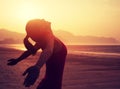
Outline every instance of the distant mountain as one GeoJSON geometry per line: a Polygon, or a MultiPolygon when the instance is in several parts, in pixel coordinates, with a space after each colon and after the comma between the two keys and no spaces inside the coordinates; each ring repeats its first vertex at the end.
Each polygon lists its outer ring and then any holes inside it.
{"type": "Polygon", "coordinates": [[[57,36],[67,44],[71,44],[75,45],[73,44],[82,45],[116,45],[120,44],[120,42],[114,38],[110,37],[103,37],[89,36],[76,36],[69,32],[61,30],[58,30],[54,32],[56,36],[57,36]]]}
{"type": "Polygon", "coordinates": [[[21,33],[13,32],[8,30],[2,29],[0,29],[0,43],[9,43],[7,44],[12,43],[22,43],[23,41],[23,39],[25,35],[21,33]]]}
{"type": "MultiPolygon", "coordinates": [[[[89,36],[76,36],[69,32],[61,30],[56,30],[58,31],[54,31],[54,34],[64,42],[64,43],[69,44],[76,45],[74,44],[81,45],[85,45],[83,44],[88,45],[115,45],[120,44],[120,42],[114,38],[110,37],[103,37],[89,36]]],[[[25,36],[25,34],[14,32],[8,31],[10,30],[0,29],[0,44],[6,43],[10,44],[10,43],[14,44],[12,43],[23,43],[23,39],[25,36]]]]}

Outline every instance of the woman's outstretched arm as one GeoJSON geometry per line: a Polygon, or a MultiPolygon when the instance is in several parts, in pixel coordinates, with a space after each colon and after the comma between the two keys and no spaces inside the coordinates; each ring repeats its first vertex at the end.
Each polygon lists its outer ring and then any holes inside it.
{"type": "Polygon", "coordinates": [[[24,40],[24,42],[25,46],[30,48],[26,50],[28,51],[26,51],[16,59],[12,59],[8,60],[8,65],[15,65],[19,62],[25,59],[29,56],[31,55],[35,55],[35,53],[36,53],[39,48],[40,50],[40,48],[37,43],[33,46],[27,39],[26,37],[24,40]]]}
{"type": "Polygon", "coordinates": [[[15,59],[14,58],[9,60],[8,61],[7,65],[12,65],[10,66],[15,65],[19,62],[31,55],[31,52],[27,51],[25,51],[21,56],[15,59]]]}
{"type": "MultiPolygon", "coordinates": [[[[20,61],[26,58],[31,55],[35,55],[38,49],[39,51],[40,47],[40,46],[37,42],[33,47],[31,51],[30,49],[24,52],[17,60],[20,61]]],[[[31,43],[31,45],[32,45],[32,44],[31,43]]]]}

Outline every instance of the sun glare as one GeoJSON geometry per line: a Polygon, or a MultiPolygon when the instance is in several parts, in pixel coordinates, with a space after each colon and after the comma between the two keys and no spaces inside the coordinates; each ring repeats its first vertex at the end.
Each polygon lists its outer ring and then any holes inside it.
{"type": "Polygon", "coordinates": [[[18,9],[18,15],[17,15],[19,19],[21,19],[23,21],[28,21],[30,19],[36,18],[40,16],[38,16],[40,13],[40,11],[38,15],[37,8],[37,7],[30,3],[25,3],[21,5],[18,9]]]}

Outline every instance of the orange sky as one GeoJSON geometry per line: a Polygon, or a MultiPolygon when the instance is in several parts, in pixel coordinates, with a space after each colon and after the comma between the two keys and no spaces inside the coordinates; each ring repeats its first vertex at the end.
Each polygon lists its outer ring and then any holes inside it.
{"type": "Polygon", "coordinates": [[[119,37],[120,31],[120,0],[0,0],[0,28],[5,28],[14,31],[21,32],[25,32],[24,30],[26,22],[30,19],[35,18],[43,18],[52,22],[52,29],[55,30],[61,29],[67,31],[69,31],[77,35],[85,35],[104,36],[110,36],[115,37],[118,39],[120,39],[120,35],[119,37]]]}

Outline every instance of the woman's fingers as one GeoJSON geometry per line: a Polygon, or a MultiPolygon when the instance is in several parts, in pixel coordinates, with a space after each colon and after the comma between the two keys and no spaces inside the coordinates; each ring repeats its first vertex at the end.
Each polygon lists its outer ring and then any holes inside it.
{"type": "Polygon", "coordinates": [[[23,74],[23,76],[27,74],[26,79],[25,77],[24,83],[23,83],[25,87],[29,87],[35,83],[35,82],[39,76],[39,72],[40,72],[38,68],[35,66],[31,66],[33,67],[29,67],[23,74]]]}
{"type": "Polygon", "coordinates": [[[8,60],[7,66],[8,65],[16,65],[18,61],[15,59],[12,59],[8,60]]]}
{"type": "Polygon", "coordinates": [[[8,62],[11,61],[16,60],[14,59],[9,59],[8,62]]]}

